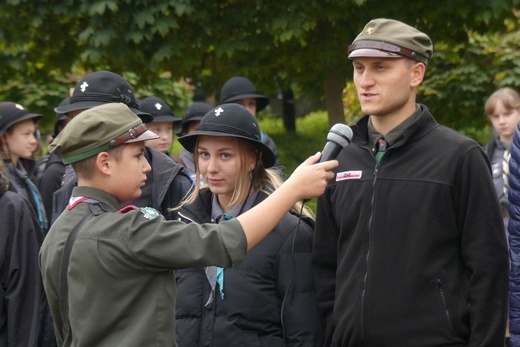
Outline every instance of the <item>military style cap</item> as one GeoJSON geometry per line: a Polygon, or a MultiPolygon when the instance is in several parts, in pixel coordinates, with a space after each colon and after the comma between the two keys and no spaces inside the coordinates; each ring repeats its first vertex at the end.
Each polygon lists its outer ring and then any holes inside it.
{"type": "Polygon", "coordinates": [[[155,139],[159,137],[156,134],[148,130],[142,120],[132,112],[128,106],[122,103],[109,103],[93,107],[81,113],[72,119],[49,146],[49,153],[58,149],[61,150],[62,157],[64,164],[70,164],[85,159],[122,144],[155,139]]]}
{"type": "Polygon", "coordinates": [[[43,117],[41,114],[37,114],[31,113],[22,106],[16,103],[12,102],[0,102],[0,136],[4,134],[9,128],[15,124],[28,119],[33,119],[36,121],[43,117]]]}
{"type": "Polygon", "coordinates": [[[222,87],[220,97],[221,103],[228,103],[239,100],[247,98],[252,98],[256,99],[257,103],[257,112],[263,110],[269,103],[269,99],[265,96],[257,92],[255,85],[248,79],[240,76],[236,76],[229,79],[222,87]]]}
{"type": "Polygon", "coordinates": [[[149,114],[140,110],[137,101],[133,88],[122,76],[109,71],[97,71],[83,77],[77,84],[74,89],[68,105],[58,106],[55,110],[56,113],[68,113],[72,111],[88,109],[92,107],[108,103],[124,103],[146,123],[152,121],[153,117],[149,114]]]}
{"type": "Polygon", "coordinates": [[[359,57],[377,57],[392,58],[407,57],[427,64],[433,53],[433,45],[431,40],[427,35],[416,29],[402,22],[390,19],[381,18],[372,20],[367,24],[362,31],[348,48],[348,59],[359,57]]]}
{"type": "Polygon", "coordinates": [[[182,119],[175,117],[169,106],[165,101],[158,97],[150,96],[152,97],[147,97],[139,101],[139,109],[144,112],[151,114],[153,118],[152,122],[167,122],[180,123],[182,119]]]}
{"type": "Polygon", "coordinates": [[[238,104],[223,104],[212,109],[203,117],[199,125],[198,129],[187,135],[180,137],[178,140],[186,149],[192,153],[194,152],[196,143],[199,136],[234,137],[244,139],[251,143],[262,152],[262,161],[265,168],[272,167],[275,163],[275,158],[274,154],[270,148],[261,142],[261,135],[259,126],[254,116],[244,107],[238,104]]]}

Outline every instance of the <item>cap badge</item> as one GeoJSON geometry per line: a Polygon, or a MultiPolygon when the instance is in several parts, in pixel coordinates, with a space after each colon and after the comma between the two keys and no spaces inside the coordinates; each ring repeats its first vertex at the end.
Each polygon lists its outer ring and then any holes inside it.
{"type": "Polygon", "coordinates": [[[219,108],[215,110],[215,115],[216,117],[220,116],[221,113],[225,111],[220,107],[219,108]]]}
{"type": "Polygon", "coordinates": [[[160,103],[157,103],[154,105],[157,110],[161,110],[162,106],[160,103]]]}
{"type": "Polygon", "coordinates": [[[372,35],[375,30],[375,27],[373,26],[368,27],[365,31],[366,35],[372,35]]]}
{"type": "Polygon", "coordinates": [[[82,92],[85,92],[87,87],[89,86],[87,82],[85,81],[81,84],[80,88],[82,92]]]}
{"type": "Polygon", "coordinates": [[[18,104],[17,103],[15,107],[21,110],[24,110],[23,106],[22,106],[18,104]]]}

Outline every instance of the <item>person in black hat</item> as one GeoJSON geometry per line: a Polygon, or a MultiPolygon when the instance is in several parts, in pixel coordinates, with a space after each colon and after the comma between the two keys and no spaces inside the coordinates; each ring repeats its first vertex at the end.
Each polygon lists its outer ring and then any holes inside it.
{"type": "Polygon", "coordinates": [[[43,294],[41,276],[39,270],[38,255],[43,239],[43,235],[35,212],[30,203],[19,194],[9,190],[9,180],[7,176],[7,170],[1,157],[0,160],[0,272],[1,276],[0,305],[0,346],[20,346],[37,347],[40,322],[40,301],[43,294]]]}
{"type": "MultiPolygon", "coordinates": [[[[194,102],[186,111],[181,123],[181,128],[177,134],[179,136],[183,136],[189,134],[197,129],[201,119],[203,118],[206,113],[212,109],[212,106],[204,102],[194,102]]],[[[191,179],[195,182],[195,166],[194,161],[193,154],[184,148],[179,154],[173,156],[175,160],[183,166],[189,174],[191,179]]]]}
{"type": "Polygon", "coordinates": [[[33,161],[31,158],[37,141],[36,136],[36,121],[42,118],[42,115],[31,113],[22,106],[13,102],[1,102],[0,107],[0,154],[5,161],[8,171],[8,176],[11,183],[11,190],[17,192],[30,202],[37,214],[42,231],[46,232],[48,228],[48,224],[45,210],[40,193],[34,181],[35,178],[30,176],[30,173],[34,173],[34,170],[28,171],[22,163],[22,160],[33,161]]]}
{"type": "Polygon", "coordinates": [[[159,135],[158,139],[147,141],[147,146],[151,147],[170,156],[169,152],[174,140],[174,130],[178,124],[180,124],[182,120],[174,115],[169,106],[165,101],[158,97],[150,96],[139,101],[140,110],[152,115],[153,120],[147,124],[148,129],[159,135]]]}
{"type": "MultiPolygon", "coordinates": [[[[171,208],[178,205],[191,188],[192,182],[188,175],[182,166],[153,148],[146,147],[145,156],[152,167],[142,193],[138,198],[124,203],[139,206],[147,206],[157,208],[166,218],[175,218],[175,215],[169,212],[171,208]]],[[[139,109],[138,103],[132,87],[122,76],[109,71],[97,71],[83,77],[76,85],[70,98],[70,104],[57,107],[54,111],[68,114],[69,118],[73,118],[81,112],[92,107],[109,103],[122,103],[126,105],[146,124],[154,119],[152,115],[139,109]]],[[[63,185],[53,196],[52,222],[56,219],[66,207],[73,187],[77,184],[77,178],[70,166],[68,166],[63,181],[63,185]]]]}
{"type": "Polygon", "coordinates": [[[501,214],[488,160],[479,143],[437,123],[426,106],[416,101],[416,96],[433,53],[433,44],[429,36],[414,27],[393,19],[379,18],[368,22],[348,48],[348,56],[353,66],[353,79],[363,116],[353,127],[352,143],[339,153],[335,180],[330,182],[325,194],[318,199],[313,248],[313,259],[316,290],[321,319],[326,331],[325,346],[364,347],[469,346],[504,346],[505,338],[509,265],[507,244],[501,214]]]}
{"type": "MultiPolygon", "coordinates": [[[[63,162],[59,151],[50,153],[40,158],[37,162],[39,167],[43,174],[38,182],[38,187],[40,191],[45,209],[47,214],[47,220],[51,222],[52,216],[52,205],[53,195],[61,186],[62,180],[65,173],[66,166],[63,162]]],[[[56,137],[66,125],[69,119],[65,113],[55,113],[55,120],[54,131],[52,135],[52,139],[56,137]]],[[[58,107],[61,107],[69,104],[70,98],[68,97],[61,101],[58,107]]]]}
{"type": "MultiPolygon", "coordinates": [[[[311,269],[311,257],[313,222],[306,210],[301,216],[302,205],[298,202],[274,228],[271,233],[248,253],[240,266],[228,269],[212,266],[177,271],[177,342],[179,347],[186,347],[198,345],[227,346],[322,346],[320,323],[315,303],[311,269]]],[[[187,222],[214,223],[238,217],[264,200],[281,185],[282,179],[273,168],[275,157],[271,149],[261,141],[261,134],[255,117],[243,106],[236,104],[223,104],[209,111],[201,121],[197,130],[179,138],[179,142],[195,156],[197,184],[195,189],[183,204],[179,212],[180,219],[187,222]],[[201,185],[201,176],[206,184],[201,185]]]]}
{"type": "MultiPolygon", "coordinates": [[[[220,98],[221,103],[237,103],[242,105],[256,117],[257,113],[263,110],[269,103],[269,98],[259,93],[256,89],[255,85],[247,78],[240,76],[236,76],[227,80],[221,89],[220,98]]],[[[271,148],[271,149],[275,155],[276,161],[275,166],[279,167],[278,154],[275,142],[265,133],[261,132],[262,142],[271,148]]]]}

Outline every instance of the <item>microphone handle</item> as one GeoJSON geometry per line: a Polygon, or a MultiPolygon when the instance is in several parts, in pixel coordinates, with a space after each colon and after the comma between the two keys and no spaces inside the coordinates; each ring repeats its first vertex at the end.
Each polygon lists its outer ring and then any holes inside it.
{"type": "Polygon", "coordinates": [[[338,144],[334,142],[330,141],[328,141],[324,147],[323,152],[322,150],[322,155],[319,161],[320,163],[326,161],[331,160],[336,158],[339,153],[342,149],[342,147],[338,144]]]}

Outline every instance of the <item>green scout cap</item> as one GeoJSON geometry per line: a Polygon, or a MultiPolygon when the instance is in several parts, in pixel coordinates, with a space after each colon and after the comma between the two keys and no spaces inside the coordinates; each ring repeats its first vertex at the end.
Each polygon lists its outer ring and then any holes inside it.
{"type": "Polygon", "coordinates": [[[154,133],[148,130],[140,118],[126,105],[122,103],[109,103],[96,106],[84,111],[72,119],[49,146],[49,153],[58,149],[61,150],[62,157],[64,164],[70,164],[90,157],[121,144],[155,139],[159,137],[154,133]]]}
{"type": "Polygon", "coordinates": [[[371,20],[364,28],[348,48],[348,58],[351,59],[357,57],[379,57],[392,58],[407,57],[427,64],[433,53],[433,45],[431,39],[425,34],[415,28],[396,20],[381,18],[371,20]]]}

